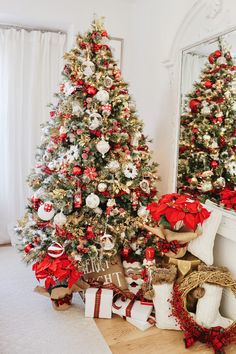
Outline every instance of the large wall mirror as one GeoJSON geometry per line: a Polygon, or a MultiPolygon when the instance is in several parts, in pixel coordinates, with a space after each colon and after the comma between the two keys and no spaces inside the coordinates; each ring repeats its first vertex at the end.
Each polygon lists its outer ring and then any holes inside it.
{"type": "Polygon", "coordinates": [[[217,204],[226,207],[224,203],[224,192],[233,191],[236,186],[236,66],[236,29],[197,44],[182,51],[181,74],[180,109],[179,148],[177,170],[177,187],[178,191],[192,194],[204,202],[208,199],[217,204]]]}

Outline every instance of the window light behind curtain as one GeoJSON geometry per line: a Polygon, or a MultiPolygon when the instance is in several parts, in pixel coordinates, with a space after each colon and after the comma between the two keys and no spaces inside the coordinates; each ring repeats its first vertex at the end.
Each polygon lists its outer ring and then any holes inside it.
{"type": "Polygon", "coordinates": [[[0,244],[9,242],[13,234],[13,228],[17,218],[22,217],[29,192],[26,182],[27,175],[35,164],[34,156],[36,151],[36,147],[40,142],[40,124],[47,120],[49,111],[47,104],[53,101],[53,94],[56,90],[59,82],[66,37],[65,34],[47,32],[19,30],[13,29],[0,29],[0,244]]]}

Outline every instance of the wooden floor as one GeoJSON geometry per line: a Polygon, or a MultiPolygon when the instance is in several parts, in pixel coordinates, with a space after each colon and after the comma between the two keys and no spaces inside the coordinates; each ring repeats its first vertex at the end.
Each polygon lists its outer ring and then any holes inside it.
{"type": "MultiPolygon", "coordinates": [[[[213,349],[209,349],[203,344],[197,343],[192,347],[188,349],[185,349],[183,339],[183,334],[178,331],[161,330],[155,327],[151,328],[144,332],[139,330],[128,322],[116,315],[111,319],[97,319],[96,323],[110,348],[111,352],[114,354],[183,354],[200,353],[205,354],[214,353],[213,349]]],[[[228,354],[236,354],[236,346],[228,346],[225,351],[228,354]]]]}

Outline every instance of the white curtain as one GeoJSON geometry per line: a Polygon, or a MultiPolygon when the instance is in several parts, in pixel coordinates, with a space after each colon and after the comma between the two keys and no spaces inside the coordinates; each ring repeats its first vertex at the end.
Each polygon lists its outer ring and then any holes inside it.
{"type": "Polygon", "coordinates": [[[56,90],[59,82],[66,37],[62,34],[57,33],[9,29],[0,29],[0,244],[9,243],[13,234],[13,228],[18,218],[22,217],[29,193],[26,181],[27,176],[35,163],[34,157],[36,148],[40,141],[40,124],[47,120],[49,112],[47,105],[53,100],[53,94],[56,90]]]}
{"type": "Polygon", "coordinates": [[[182,67],[182,78],[181,83],[182,107],[185,99],[185,95],[188,94],[194,90],[193,86],[194,82],[199,80],[201,72],[207,62],[208,62],[207,57],[201,56],[196,55],[198,54],[189,53],[185,53],[183,54],[182,67]]]}

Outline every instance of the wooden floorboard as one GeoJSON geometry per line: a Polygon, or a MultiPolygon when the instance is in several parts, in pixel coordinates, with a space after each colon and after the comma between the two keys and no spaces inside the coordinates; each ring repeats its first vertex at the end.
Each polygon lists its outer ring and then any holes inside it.
{"type": "MultiPolygon", "coordinates": [[[[185,349],[183,341],[183,332],[166,330],[161,330],[155,327],[149,329],[143,332],[138,329],[123,319],[116,315],[111,319],[96,319],[96,323],[110,348],[111,352],[114,354],[177,354],[198,353],[205,354],[214,353],[212,349],[208,348],[203,344],[197,343],[192,347],[188,349],[185,349]]],[[[236,354],[236,346],[228,346],[225,351],[228,354],[236,354]]]]}

